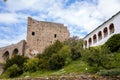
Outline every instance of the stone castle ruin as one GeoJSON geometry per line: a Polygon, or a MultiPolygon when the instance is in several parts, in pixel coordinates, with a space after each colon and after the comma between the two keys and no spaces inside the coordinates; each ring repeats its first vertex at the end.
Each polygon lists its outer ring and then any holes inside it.
{"type": "Polygon", "coordinates": [[[27,34],[27,41],[23,40],[16,44],[14,44],[1,48],[0,49],[0,61],[3,62],[8,58],[9,58],[13,57],[11,56],[15,54],[31,57],[35,56],[35,55],[43,52],[46,47],[52,44],[57,40],[61,41],[62,42],[68,39],[70,35],[69,31],[67,30],[67,26],[66,28],[63,24],[48,22],[40,21],[35,20],[30,17],[28,17],[28,21],[27,34]]]}

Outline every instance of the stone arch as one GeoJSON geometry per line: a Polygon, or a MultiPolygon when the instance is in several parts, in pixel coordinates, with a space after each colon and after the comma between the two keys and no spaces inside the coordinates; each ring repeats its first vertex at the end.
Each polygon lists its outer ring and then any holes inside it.
{"type": "Polygon", "coordinates": [[[103,30],[104,36],[104,38],[108,36],[108,30],[106,26],[103,30]]]}
{"type": "Polygon", "coordinates": [[[95,33],[93,36],[93,43],[96,43],[97,41],[97,37],[95,33]]]}
{"type": "Polygon", "coordinates": [[[100,30],[98,33],[98,40],[99,42],[102,38],[102,32],[100,30]]]}
{"type": "Polygon", "coordinates": [[[89,43],[89,47],[92,43],[92,39],[90,37],[88,41],[89,43]]]}
{"type": "Polygon", "coordinates": [[[12,55],[16,55],[20,52],[19,51],[16,47],[13,51],[12,55]]]}
{"type": "Polygon", "coordinates": [[[9,58],[9,52],[7,51],[2,55],[4,56],[2,56],[4,60],[5,60],[9,58]]]}
{"type": "Polygon", "coordinates": [[[110,34],[114,33],[114,24],[112,22],[109,27],[110,34]]]}

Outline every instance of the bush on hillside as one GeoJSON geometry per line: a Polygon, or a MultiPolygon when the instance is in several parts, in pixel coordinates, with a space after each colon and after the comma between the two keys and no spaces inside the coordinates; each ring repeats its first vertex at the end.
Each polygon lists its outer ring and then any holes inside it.
{"type": "Polygon", "coordinates": [[[63,46],[63,42],[62,44],[61,42],[57,40],[55,43],[49,46],[44,50],[43,55],[45,59],[49,59],[53,54],[58,52],[63,46]]]}
{"type": "Polygon", "coordinates": [[[52,55],[53,56],[49,59],[48,64],[50,69],[53,70],[61,69],[65,64],[65,57],[60,54],[56,54],[52,55]]]}
{"type": "Polygon", "coordinates": [[[68,39],[69,40],[64,41],[64,44],[70,46],[72,48],[79,49],[83,49],[84,40],[80,39],[79,38],[78,36],[74,36],[68,39]]]}
{"type": "Polygon", "coordinates": [[[48,60],[42,59],[43,58],[39,59],[38,68],[41,69],[48,69],[48,60]]]}
{"type": "Polygon", "coordinates": [[[84,59],[88,64],[90,66],[99,68],[100,67],[107,69],[111,69],[114,68],[114,65],[112,65],[114,60],[114,56],[111,54],[109,53],[111,53],[108,48],[103,46],[98,46],[100,47],[95,47],[88,49],[87,49],[83,52],[85,53],[83,57],[84,59]]]}
{"type": "Polygon", "coordinates": [[[56,53],[59,54],[65,58],[65,63],[66,65],[70,63],[71,61],[71,56],[70,58],[71,52],[71,48],[69,46],[65,45],[56,53]]]}
{"type": "Polygon", "coordinates": [[[107,46],[108,46],[111,52],[117,52],[120,48],[120,34],[116,34],[114,35],[110,38],[109,38],[105,44],[107,46]]]}
{"type": "Polygon", "coordinates": [[[115,76],[120,75],[120,69],[111,69],[109,70],[102,70],[96,73],[99,75],[102,76],[115,76]]]}
{"type": "Polygon", "coordinates": [[[81,56],[80,51],[74,48],[72,48],[71,51],[71,56],[70,56],[72,60],[76,60],[80,58],[81,56]]]}
{"type": "MultiPolygon", "coordinates": [[[[6,69],[15,64],[22,70],[20,71],[22,71],[23,65],[25,61],[27,61],[28,58],[20,55],[15,55],[15,56],[7,60],[5,66],[4,67],[4,71],[8,70],[6,69]]],[[[21,73],[22,73],[23,72],[21,72],[21,73]]]]}
{"type": "Polygon", "coordinates": [[[13,65],[8,68],[7,69],[5,73],[11,78],[18,76],[21,74],[21,71],[19,67],[15,64],[13,65]]]}
{"type": "Polygon", "coordinates": [[[24,63],[24,71],[26,71],[33,72],[37,70],[38,68],[39,59],[37,58],[33,58],[28,60],[26,60],[28,61],[24,63]]]}

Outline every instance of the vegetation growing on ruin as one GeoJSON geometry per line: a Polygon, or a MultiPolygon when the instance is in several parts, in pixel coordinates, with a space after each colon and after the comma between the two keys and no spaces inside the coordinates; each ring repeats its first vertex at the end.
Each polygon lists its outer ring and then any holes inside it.
{"type": "MultiPolygon", "coordinates": [[[[82,47],[84,43],[83,40],[76,37],[71,38],[63,43],[59,41],[57,41],[52,45],[48,46],[43,53],[36,56],[35,58],[29,59],[22,56],[19,56],[17,55],[10,59],[8,59],[5,65],[4,72],[1,77],[6,77],[10,78],[15,77],[23,77],[27,76],[34,77],[46,76],[53,75],[59,75],[72,73],[76,74],[81,73],[87,73],[99,75],[103,76],[120,75],[120,58],[119,47],[120,45],[114,45],[116,37],[120,37],[118,36],[120,35],[114,35],[115,37],[112,36],[104,45],[100,46],[92,47],[88,49],[83,49],[83,47],[82,47]],[[116,48],[114,52],[112,52],[110,47],[109,45],[110,41],[114,46],[115,49],[116,48]],[[18,58],[22,57],[21,58],[21,59],[18,58]],[[113,38],[112,40],[110,39],[113,38]],[[112,42],[113,40],[114,42],[112,42]],[[115,47],[116,46],[118,47],[115,47]],[[18,59],[20,60],[17,60],[18,59]]],[[[116,38],[118,39],[120,38],[116,38]]]]}

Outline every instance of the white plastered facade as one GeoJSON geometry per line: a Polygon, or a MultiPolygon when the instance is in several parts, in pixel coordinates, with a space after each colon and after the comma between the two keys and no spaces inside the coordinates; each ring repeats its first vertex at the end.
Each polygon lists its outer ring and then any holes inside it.
{"type": "Polygon", "coordinates": [[[85,42],[85,43],[84,47],[87,48],[94,46],[96,46],[104,44],[112,35],[120,33],[120,10],[118,13],[113,16],[108,20],[103,23],[103,24],[99,26],[94,30],[83,38],[85,42]]]}

